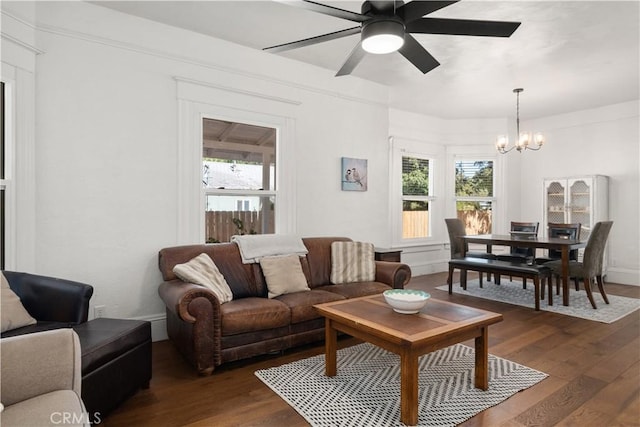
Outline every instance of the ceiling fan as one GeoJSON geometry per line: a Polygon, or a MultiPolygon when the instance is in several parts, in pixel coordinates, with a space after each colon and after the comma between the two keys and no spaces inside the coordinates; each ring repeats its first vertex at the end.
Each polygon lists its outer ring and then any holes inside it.
{"type": "Polygon", "coordinates": [[[424,16],[460,1],[427,1],[415,0],[405,4],[403,1],[385,0],[365,0],[361,7],[361,14],[308,0],[295,1],[285,0],[275,0],[280,2],[338,18],[360,23],[358,26],[296,41],[264,48],[265,51],[280,52],[324,42],[360,33],[361,39],[335,76],[349,75],[368,52],[380,54],[397,51],[401,54],[424,74],[436,68],[440,64],[410,33],[502,37],[509,37],[519,26],[520,22],[491,21],[424,17],[424,16]]]}

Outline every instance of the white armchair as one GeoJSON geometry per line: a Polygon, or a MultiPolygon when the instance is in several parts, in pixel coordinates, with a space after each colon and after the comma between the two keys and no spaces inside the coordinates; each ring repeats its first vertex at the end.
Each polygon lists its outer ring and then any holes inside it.
{"type": "Polygon", "coordinates": [[[81,398],[81,351],[77,334],[72,329],[67,328],[0,339],[1,364],[0,369],[1,379],[0,400],[4,408],[0,414],[0,424],[5,427],[18,426],[89,426],[91,421],[98,422],[100,420],[90,420],[81,398]]]}

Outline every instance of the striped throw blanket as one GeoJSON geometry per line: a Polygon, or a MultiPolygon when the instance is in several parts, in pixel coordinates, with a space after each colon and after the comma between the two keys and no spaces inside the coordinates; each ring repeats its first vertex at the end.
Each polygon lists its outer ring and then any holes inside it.
{"type": "Polygon", "coordinates": [[[374,245],[372,243],[358,242],[332,242],[331,247],[331,274],[330,279],[333,284],[340,284],[367,281],[375,281],[375,275],[374,245]]]}

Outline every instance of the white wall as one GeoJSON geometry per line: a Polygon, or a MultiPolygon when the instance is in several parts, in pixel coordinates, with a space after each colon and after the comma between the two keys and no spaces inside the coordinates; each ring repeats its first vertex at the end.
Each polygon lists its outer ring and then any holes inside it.
{"type": "MultiPolygon", "coordinates": [[[[162,337],[164,307],[156,292],[161,279],[157,266],[157,251],[180,241],[179,204],[183,191],[178,187],[182,137],[178,119],[184,86],[203,88],[198,104],[214,110],[228,106],[236,116],[266,113],[277,115],[293,123],[293,133],[286,143],[296,157],[281,165],[287,176],[280,177],[287,189],[279,200],[279,207],[294,206],[286,210],[300,235],[337,235],[384,244],[388,222],[387,88],[357,79],[335,79],[330,71],[121,14],[82,2],[39,2],[36,8],[35,34],[38,47],[44,52],[37,57],[35,149],[35,259],[29,271],[87,282],[95,287],[92,306],[106,305],[106,316],[156,320],[154,338],[162,337]],[[340,188],[340,158],[344,156],[369,159],[368,192],[342,192],[340,188]],[[272,105],[282,106],[265,112],[272,105]]],[[[19,10],[3,3],[3,13],[23,19],[19,10]]],[[[192,211],[199,215],[197,204],[192,211]]]]}
{"type": "MultiPolygon", "coordinates": [[[[446,157],[458,152],[493,153],[491,141],[509,125],[505,119],[449,121],[387,109],[387,88],[355,78],[335,79],[332,72],[185,31],[160,25],[82,2],[38,2],[35,11],[37,21],[32,28],[37,46],[44,52],[37,56],[35,82],[35,146],[33,176],[35,197],[28,203],[36,230],[23,230],[35,247],[33,259],[17,263],[15,268],[87,282],[96,287],[92,305],[106,305],[106,316],[154,320],[154,339],[162,338],[164,307],[156,292],[161,279],[157,266],[157,250],[180,242],[179,200],[184,200],[180,173],[183,137],[178,115],[182,114],[179,85],[200,87],[198,103],[216,112],[227,107],[235,115],[275,114],[287,120],[292,132],[286,143],[295,157],[285,159],[281,204],[299,235],[339,235],[389,247],[389,135],[440,145],[446,157]],[[341,192],[340,187],[340,157],[368,158],[368,192],[341,192]],[[275,112],[265,110],[276,104],[275,112]]],[[[613,266],[631,273],[632,283],[638,284],[638,134],[636,105],[635,116],[601,123],[587,119],[588,126],[565,129],[548,125],[567,120],[550,118],[542,122],[548,129],[549,145],[540,152],[496,160],[501,163],[505,200],[503,219],[541,211],[541,178],[566,169],[565,159],[580,156],[570,174],[601,173],[612,176],[612,208],[616,224],[612,238],[613,266]],[[520,197],[526,190],[537,197],[520,197]],[[590,150],[577,150],[588,143],[590,150]]],[[[432,247],[407,249],[403,257],[419,273],[443,270],[447,256],[444,222],[432,247]]],[[[3,2],[3,23],[7,17],[30,21],[15,4],[3,2]]],[[[588,113],[577,113],[579,118],[593,119],[588,113]]]]}
{"type": "Polygon", "coordinates": [[[527,152],[522,154],[521,167],[517,179],[520,184],[519,193],[530,194],[536,197],[521,197],[521,215],[542,222],[543,178],[551,178],[592,175],[605,175],[609,177],[609,219],[615,221],[609,239],[609,263],[607,281],[639,285],[640,280],[640,124],[639,103],[636,101],[540,119],[523,123],[523,129],[539,129],[546,134],[548,143],[537,153],[527,152]]]}
{"type": "MultiPolygon", "coordinates": [[[[505,155],[497,155],[492,144],[497,134],[515,131],[511,127],[512,119],[474,120],[443,120],[395,110],[390,111],[390,134],[421,141],[429,148],[433,144],[446,145],[448,174],[438,177],[445,180],[448,194],[453,191],[453,163],[455,155],[496,155],[496,197],[507,203],[498,203],[494,212],[494,232],[507,232],[510,220],[543,222],[543,180],[547,178],[594,175],[605,175],[609,177],[609,217],[614,223],[609,242],[607,281],[636,285],[640,285],[640,118],[638,101],[599,108],[521,122],[521,129],[544,132],[548,143],[539,151],[512,152],[505,155]]],[[[403,261],[410,263],[413,269],[421,274],[442,270],[448,257],[446,231],[442,220],[439,229],[435,223],[433,244],[404,248],[403,261]]],[[[455,215],[453,199],[447,199],[445,216],[455,215]]]]}

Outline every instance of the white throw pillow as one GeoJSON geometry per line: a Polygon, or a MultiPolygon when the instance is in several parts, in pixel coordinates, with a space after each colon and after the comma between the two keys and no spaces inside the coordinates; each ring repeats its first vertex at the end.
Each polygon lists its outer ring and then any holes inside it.
{"type": "Polygon", "coordinates": [[[333,284],[340,284],[367,281],[375,281],[375,270],[374,247],[372,243],[358,242],[332,242],[331,247],[331,274],[330,279],[333,284]]]}
{"type": "Polygon", "coordinates": [[[273,298],[285,294],[310,290],[301,266],[300,260],[298,255],[292,254],[293,255],[270,257],[264,257],[259,260],[267,285],[269,298],[273,298]]]}
{"type": "Polygon", "coordinates": [[[11,289],[3,273],[0,271],[0,297],[1,305],[0,309],[1,317],[1,332],[2,332],[37,323],[35,319],[29,314],[22,304],[20,299],[11,289]]]}
{"type": "Polygon", "coordinates": [[[183,264],[178,264],[174,266],[173,271],[181,280],[192,283],[201,285],[210,289],[216,296],[221,304],[232,300],[233,295],[231,290],[223,275],[222,275],[213,261],[207,254],[203,253],[183,264]]]}

